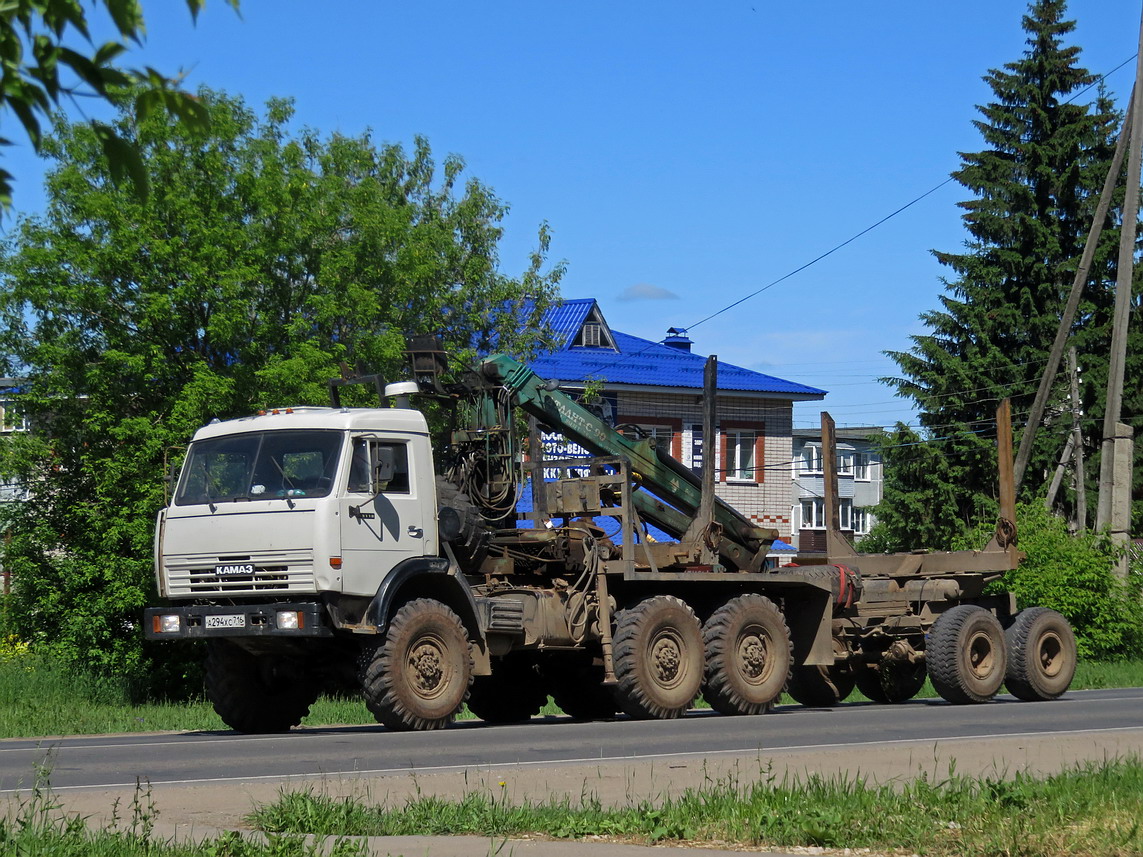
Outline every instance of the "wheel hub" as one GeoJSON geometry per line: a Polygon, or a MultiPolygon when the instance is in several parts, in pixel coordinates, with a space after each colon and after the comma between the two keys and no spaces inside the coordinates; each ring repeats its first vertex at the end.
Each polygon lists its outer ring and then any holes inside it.
{"type": "Polygon", "coordinates": [[[681,665],[681,653],[679,643],[670,637],[662,637],[655,642],[652,653],[652,660],[658,680],[664,684],[669,684],[678,678],[681,665]]]}
{"type": "Polygon", "coordinates": [[[743,675],[752,680],[760,678],[765,673],[767,662],[767,648],[765,640],[758,635],[752,634],[744,637],[740,640],[738,651],[738,658],[743,675]]]}
{"type": "Polygon", "coordinates": [[[440,686],[443,676],[441,653],[432,643],[422,643],[414,648],[410,657],[410,665],[417,686],[421,691],[430,692],[440,686]]]}
{"type": "Polygon", "coordinates": [[[991,642],[987,634],[980,633],[974,636],[969,643],[968,652],[970,669],[977,677],[986,678],[991,674],[994,668],[994,654],[991,642]]]}
{"type": "Polygon", "coordinates": [[[1061,657],[1063,646],[1059,637],[1054,634],[1047,634],[1041,641],[1038,652],[1041,669],[1046,676],[1053,677],[1059,674],[1063,667],[1065,659],[1061,657]]]}

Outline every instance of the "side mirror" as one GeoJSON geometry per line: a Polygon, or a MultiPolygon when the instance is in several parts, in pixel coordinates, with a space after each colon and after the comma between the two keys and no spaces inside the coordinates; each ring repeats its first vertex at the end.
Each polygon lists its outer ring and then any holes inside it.
{"type": "Polygon", "coordinates": [[[394,451],[392,447],[381,446],[376,448],[376,460],[373,466],[373,494],[381,494],[393,479],[395,472],[395,462],[394,451]]]}

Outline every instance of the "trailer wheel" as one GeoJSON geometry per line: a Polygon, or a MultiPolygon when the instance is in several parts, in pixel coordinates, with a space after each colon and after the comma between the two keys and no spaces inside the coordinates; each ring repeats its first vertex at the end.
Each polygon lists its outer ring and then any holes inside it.
{"type": "Polygon", "coordinates": [[[651,597],[616,615],[616,628],[613,639],[616,678],[615,700],[622,710],[633,717],[644,719],[675,719],[688,709],[698,694],[703,676],[703,641],[701,627],[691,608],[679,598],[664,595],[651,597]]]}
{"type": "Polygon", "coordinates": [[[782,614],[770,599],[757,594],[747,594],[732,599],[715,611],[704,626],[705,666],[704,697],[713,709],[727,715],[753,715],[768,712],[788,682],[792,659],[792,643],[782,614]]]}
{"type": "Polygon", "coordinates": [[[1068,689],[1074,676],[1077,660],[1076,644],[1073,632],[1066,618],[1057,612],[1043,607],[1033,607],[1021,611],[1006,632],[1008,662],[1005,682],[1008,690],[1013,696],[1025,701],[1039,701],[1056,699],[1068,689]]]}
{"type": "Polygon", "coordinates": [[[279,655],[255,655],[227,640],[208,640],[204,687],[214,709],[226,724],[236,731],[255,734],[284,732],[300,723],[319,694],[319,684],[292,661],[279,655]]]}
{"type": "Polygon", "coordinates": [[[455,612],[445,605],[432,599],[416,599],[402,606],[391,618],[385,640],[375,651],[364,672],[362,684],[367,706],[379,722],[393,730],[426,730],[443,728],[451,722],[467,697],[472,680],[472,661],[470,645],[463,624],[455,612]]]}
{"type": "Polygon", "coordinates": [[[568,716],[577,720],[598,720],[612,718],[618,709],[611,687],[603,685],[604,675],[603,668],[594,664],[591,657],[568,656],[549,656],[542,665],[541,671],[548,684],[548,688],[556,705],[568,716]]]}
{"type": "Polygon", "coordinates": [[[796,665],[791,670],[786,690],[796,703],[809,707],[833,707],[846,699],[852,692],[855,686],[852,668],[848,666],[796,665]]]}
{"type": "Polygon", "coordinates": [[[929,635],[926,657],[928,673],[937,692],[943,699],[955,704],[986,702],[995,695],[1004,681],[1007,657],[1003,630],[998,620],[987,610],[975,605],[958,605],[940,616],[934,624],[929,635]]]}
{"type": "Polygon", "coordinates": [[[895,704],[912,699],[924,685],[927,675],[925,662],[913,663],[904,660],[884,659],[877,666],[869,665],[859,666],[855,671],[856,687],[873,702],[895,704]]]}
{"type": "Polygon", "coordinates": [[[786,690],[795,701],[807,707],[831,707],[845,700],[852,692],[855,686],[854,669],[849,659],[850,651],[844,640],[835,636],[833,642],[835,661],[832,665],[794,665],[791,670],[786,690]]]}
{"type": "Polygon", "coordinates": [[[498,724],[526,721],[540,712],[549,697],[546,686],[541,679],[535,664],[523,658],[509,656],[493,662],[491,675],[474,677],[467,703],[469,711],[487,723],[498,724]]]}

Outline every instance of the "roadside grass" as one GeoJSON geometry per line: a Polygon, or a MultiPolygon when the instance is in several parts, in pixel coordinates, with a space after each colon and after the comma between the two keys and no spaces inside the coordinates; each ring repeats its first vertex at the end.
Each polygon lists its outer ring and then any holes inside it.
{"type": "Polygon", "coordinates": [[[976,779],[957,775],[954,767],[945,778],[877,785],[859,777],[778,777],[764,767],[755,781],[724,780],[689,790],[677,797],[610,808],[591,795],[512,802],[506,782],[495,793],[472,792],[455,801],[421,795],[394,807],[368,805],[359,799],[325,797],[312,789],[282,793],[277,801],[256,811],[251,819],[265,832],[335,836],[392,835],[476,835],[494,837],[538,835],[561,839],[600,837],[626,842],[782,848],[789,847],[861,848],[947,857],[967,854],[1051,857],[1080,854],[1096,857],[1121,857],[1143,853],[1143,761],[1135,757],[1082,765],[1043,779],[1021,773],[976,779]]]}
{"type": "Polygon", "coordinates": [[[0,854],[22,857],[364,857],[369,853],[364,842],[336,839],[327,847],[321,842],[293,834],[268,834],[264,837],[248,837],[236,832],[226,832],[215,838],[194,842],[172,843],[154,834],[157,817],[149,786],[137,784],[130,806],[122,807],[116,801],[110,823],[100,828],[90,827],[83,818],[65,813],[52,794],[44,771],[38,771],[36,784],[28,794],[20,796],[0,818],[0,854]]]}
{"type": "MultiPolygon", "coordinates": [[[[0,708],[0,738],[164,731],[210,731],[227,729],[207,700],[200,698],[184,702],[157,702],[132,705],[126,685],[111,679],[95,677],[64,667],[32,652],[0,661],[0,698],[7,701],[0,708]]],[[[1143,686],[1143,659],[1131,661],[1105,662],[1080,661],[1072,689],[1087,689],[1143,686]]],[[[321,696],[302,725],[312,728],[334,725],[371,725],[375,722],[359,698],[321,696]]],[[[558,716],[563,713],[550,699],[540,715],[558,716]]],[[[917,697],[926,698],[936,696],[928,681],[917,697]]],[[[859,701],[866,699],[856,690],[848,700],[859,701]]],[[[784,694],[780,704],[794,704],[792,699],[784,694]]],[[[466,707],[459,719],[472,719],[466,707]]],[[[706,707],[700,696],[696,706],[706,707]]]]}

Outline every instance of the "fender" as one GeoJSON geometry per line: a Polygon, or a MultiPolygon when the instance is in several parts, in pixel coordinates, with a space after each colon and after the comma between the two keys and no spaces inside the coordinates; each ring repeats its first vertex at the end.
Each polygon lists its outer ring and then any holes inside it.
{"type": "Polygon", "coordinates": [[[447,604],[458,612],[472,634],[480,635],[475,601],[467,582],[454,571],[448,558],[427,556],[409,558],[399,563],[384,577],[367,609],[364,618],[367,623],[376,626],[378,634],[385,633],[394,602],[402,591],[411,587],[415,597],[431,597],[447,604]]]}

